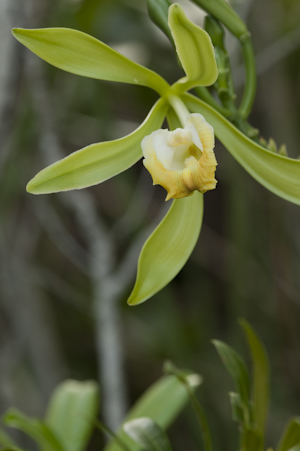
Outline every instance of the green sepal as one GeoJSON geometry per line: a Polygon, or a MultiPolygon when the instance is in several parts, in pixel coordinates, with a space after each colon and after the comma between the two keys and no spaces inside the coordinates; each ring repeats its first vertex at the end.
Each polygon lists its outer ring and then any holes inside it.
{"type": "Polygon", "coordinates": [[[127,83],[146,86],[152,88],[162,96],[169,86],[164,79],[154,72],[130,60],[94,37],[74,29],[62,28],[28,29],[17,28],[12,30],[14,37],[38,56],[54,66],[71,73],[96,79],[127,83]]]}
{"type": "Polygon", "coordinates": [[[288,423],[285,428],[281,437],[277,449],[276,447],[276,451],[287,451],[294,447],[298,445],[299,447],[300,443],[300,417],[293,417],[288,423]]]}
{"type": "Polygon", "coordinates": [[[191,95],[185,94],[183,99],[190,111],[202,114],[205,118],[213,127],[217,137],[232,155],[241,165],[247,171],[260,183],[275,194],[295,204],[300,205],[300,161],[298,160],[279,155],[264,148],[248,138],[229,122],[213,108],[204,102],[191,95]]]}
{"type": "Polygon", "coordinates": [[[82,382],[71,380],[67,380],[58,385],[52,395],[47,411],[45,421],[47,425],[55,434],[63,445],[65,451],[84,451],[86,448],[94,427],[93,421],[97,417],[99,401],[99,391],[98,384],[93,381],[88,381],[82,382]]]}
{"type": "Polygon", "coordinates": [[[259,433],[263,438],[264,436],[269,404],[269,387],[270,381],[269,372],[269,361],[264,347],[259,337],[246,320],[242,319],[239,322],[247,339],[251,353],[253,369],[253,419],[259,433]]]}
{"type": "Polygon", "coordinates": [[[123,429],[129,437],[141,446],[144,451],[172,451],[172,447],[167,435],[151,418],[146,417],[142,417],[127,422],[123,425],[123,429]]]}
{"type": "Polygon", "coordinates": [[[153,107],[144,121],[138,129],[123,138],[117,140],[99,143],[90,145],[47,167],[38,173],[27,185],[27,191],[33,194],[44,194],[75,189],[79,189],[98,184],[118,174],[132,166],[142,157],[141,142],[144,136],[161,127],[168,108],[167,103],[160,98],[153,107]]]}
{"type": "Polygon", "coordinates": [[[16,409],[9,409],[5,414],[3,418],[4,424],[8,426],[13,427],[20,430],[36,441],[42,451],[64,451],[62,444],[49,427],[43,422],[37,419],[28,417],[16,409]]]}
{"type": "Polygon", "coordinates": [[[210,37],[207,32],[196,25],[187,18],[182,8],[179,4],[173,4],[169,9],[169,17],[168,21],[175,43],[177,53],[183,68],[186,74],[184,78],[175,83],[172,88],[179,94],[196,86],[207,86],[211,85],[216,81],[218,74],[212,42],[210,37]]]}
{"type": "MultiPolygon", "coordinates": [[[[166,430],[172,423],[188,402],[189,396],[186,389],[180,381],[174,376],[164,376],[157,382],[148,389],[132,408],[124,420],[127,421],[142,417],[150,417],[161,429],[166,430]]],[[[142,448],[131,440],[125,433],[121,427],[117,434],[121,441],[132,451],[138,451],[142,448]]],[[[196,390],[201,381],[198,375],[192,373],[185,376],[192,390],[196,390]]],[[[125,451],[114,438],[108,445],[106,445],[103,451],[125,451]]]]}
{"type": "Polygon", "coordinates": [[[167,214],[143,246],[139,259],[137,277],[134,288],[128,300],[128,305],[137,305],[147,300],[168,284],[180,271],[188,259],[193,250],[199,236],[202,223],[203,211],[203,195],[196,190],[192,195],[181,199],[174,200],[167,214]]]}

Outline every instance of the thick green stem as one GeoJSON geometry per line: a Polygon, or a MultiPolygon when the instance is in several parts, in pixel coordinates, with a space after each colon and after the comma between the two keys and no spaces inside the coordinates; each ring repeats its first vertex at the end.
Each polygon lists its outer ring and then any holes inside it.
{"type": "Polygon", "coordinates": [[[239,109],[240,114],[243,118],[247,118],[251,111],[253,104],[256,92],[256,70],[254,54],[252,45],[251,40],[249,35],[243,35],[240,39],[245,66],[246,72],[246,82],[243,97],[239,109]]]}
{"type": "Polygon", "coordinates": [[[231,114],[232,114],[229,109],[225,108],[216,101],[210,93],[207,88],[203,87],[196,87],[194,89],[198,96],[207,103],[224,116],[228,118],[230,118],[231,114]]]}

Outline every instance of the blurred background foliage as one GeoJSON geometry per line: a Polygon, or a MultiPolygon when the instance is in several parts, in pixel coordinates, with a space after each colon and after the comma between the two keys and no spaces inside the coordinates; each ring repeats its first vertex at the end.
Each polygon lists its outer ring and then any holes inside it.
{"type": "MultiPolygon", "coordinates": [[[[243,354],[247,351],[237,323],[239,317],[245,317],[261,335],[269,354],[272,372],[272,399],[268,433],[270,446],[276,442],[285,420],[300,413],[300,263],[299,208],[278,198],[259,185],[243,170],[220,144],[216,144],[218,189],[206,194],[204,222],[199,241],[189,261],[174,281],[152,299],[137,307],[128,308],[126,299],[134,280],[138,251],[145,236],[163,214],[165,193],[161,187],[152,187],[150,176],[140,162],[130,170],[101,185],[70,196],[64,194],[36,197],[25,193],[25,185],[32,176],[50,162],[94,142],[119,138],[132,131],[144,118],[156,99],[156,94],[146,88],[93,80],[62,72],[39,60],[11,38],[10,27],[38,28],[59,26],[77,28],[98,38],[132,59],[155,70],[172,83],[182,75],[173,50],[165,37],[150,21],[144,0],[7,0],[0,4],[0,205],[1,261],[0,284],[0,411],[14,405],[30,415],[41,415],[52,388],[64,378],[98,379],[110,353],[109,342],[104,344],[102,330],[110,321],[100,313],[107,280],[117,292],[118,333],[122,345],[120,363],[124,370],[123,405],[130,404],[161,375],[164,359],[172,359],[179,367],[187,367],[201,374],[205,380],[199,394],[211,425],[216,449],[230,450],[237,446],[237,434],[231,422],[228,391],[232,389],[231,382],[210,342],[212,338],[222,339],[243,354]],[[125,281],[117,278],[120,262],[126,263],[121,273],[125,281]]],[[[289,155],[296,158],[299,154],[300,127],[300,4],[298,0],[241,0],[232,4],[246,21],[252,34],[258,69],[258,92],[251,118],[252,125],[260,129],[261,135],[287,145],[289,155]]],[[[194,449],[200,437],[188,408],[170,431],[175,450],[194,449]]],[[[243,87],[243,68],[238,43],[229,35],[227,42],[232,61],[236,86],[243,87]]],[[[203,20],[203,12],[186,0],[180,2],[191,19],[200,25],[203,20]]],[[[97,434],[89,449],[99,449],[100,439],[97,434]]]]}

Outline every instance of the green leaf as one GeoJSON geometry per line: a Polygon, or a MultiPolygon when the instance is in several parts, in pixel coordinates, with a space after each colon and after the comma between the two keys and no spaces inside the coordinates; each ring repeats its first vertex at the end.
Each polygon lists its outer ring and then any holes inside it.
{"type": "Polygon", "coordinates": [[[174,200],[167,214],[143,246],[139,259],[136,283],[132,292],[128,300],[128,305],[137,305],[147,300],[159,291],[171,281],[179,272],[187,261],[195,246],[201,229],[203,213],[203,195],[196,190],[191,196],[180,199],[174,200]]]}
{"type": "Polygon", "coordinates": [[[263,446],[262,438],[261,434],[256,430],[249,428],[248,427],[245,431],[241,431],[242,437],[241,451],[257,451],[262,450],[262,444],[263,446]]]}
{"type": "Polygon", "coordinates": [[[204,30],[197,26],[187,18],[182,8],[179,4],[173,4],[169,9],[169,25],[175,42],[176,50],[186,75],[187,76],[180,80],[172,86],[178,94],[197,86],[208,86],[212,84],[216,81],[218,74],[213,47],[210,36],[204,30]]]}
{"type": "Polygon", "coordinates": [[[293,417],[288,423],[285,428],[281,437],[277,448],[276,451],[287,451],[293,448],[297,445],[300,445],[300,417],[293,417]]]}
{"type": "Polygon", "coordinates": [[[52,431],[48,428],[46,424],[41,421],[34,418],[28,417],[16,409],[10,409],[4,416],[3,420],[6,425],[16,428],[22,431],[35,440],[39,446],[42,451],[65,451],[62,445],[52,431]]]}
{"type": "Polygon", "coordinates": [[[168,83],[164,79],[154,72],[130,60],[100,41],[89,35],[74,29],[62,28],[28,29],[23,29],[17,28],[12,31],[14,37],[38,56],[54,66],[71,73],[96,79],[127,83],[146,86],[156,90],[159,94],[163,95],[169,87],[168,83]]]}
{"type": "Polygon", "coordinates": [[[254,421],[260,434],[264,436],[266,421],[268,412],[269,398],[269,364],[267,355],[263,345],[258,336],[251,327],[249,323],[243,319],[239,321],[242,327],[250,348],[253,365],[253,413],[254,421]]]}
{"type": "MultiPolygon", "coordinates": [[[[181,411],[187,404],[189,397],[186,389],[176,377],[172,376],[165,376],[148,389],[129,412],[125,419],[127,421],[142,417],[148,417],[155,421],[159,427],[165,430],[170,426],[181,411]]],[[[125,433],[121,427],[118,433],[119,437],[128,447],[132,451],[138,451],[142,448],[132,441],[125,433]]],[[[191,374],[186,377],[189,382],[192,389],[195,390],[199,385],[202,379],[196,374],[191,374]]],[[[122,447],[113,439],[104,449],[104,451],[123,451],[122,447]]]]}
{"type": "Polygon", "coordinates": [[[13,439],[2,429],[0,429],[0,445],[7,447],[11,447],[15,446],[15,443],[13,439]]]}
{"type": "Polygon", "coordinates": [[[65,451],[83,451],[87,446],[94,426],[92,421],[96,418],[99,404],[99,393],[98,384],[93,381],[82,382],[71,380],[67,380],[62,383],[55,389],[50,401],[46,415],[45,421],[48,426],[55,434],[63,445],[65,451]]]}
{"type": "Polygon", "coordinates": [[[144,121],[139,128],[132,133],[123,138],[117,140],[99,143],[88,146],[49,166],[38,173],[27,185],[27,191],[34,194],[43,194],[83,188],[100,183],[116,175],[132,166],[142,157],[141,142],[144,137],[160,127],[164,119],[168,106],[164,100],[159,99],[153,107],[144,121]]]}
{"type": "Polygon", "coordinates": [[[142,417],[127,422],[123,425],[123,429],[130,438],[136,442],[146,451],[172,451],[172,447],[170,442],[166,434],[152,419],[146,417],[142,417]]]}
{"type": "Polygon", "coordinates": [[[260,183],[275,194],[300,206],[300,161],[276,154],[263,148],[248,138],[236,128],[215,110],[204,102],[191,95],[184,95],[183,99],[190,111],[202,114],[209,123],[214,127],[215,133],[218,138],[232,155],[242,166],[247,171],[260,183]]]}
{"type": "Polygon", "coordinates": [[[220,341],[216,340],[212,340],[212,344],[213,343],[225,367],[230,374],[234,382],[236,389],[240,396],[241,400],[244,404],[245,408],[248,404],[250,395],[250,386],[248,370],[244,361],[238,353],[232,348],[226,344],[220,341]]]}

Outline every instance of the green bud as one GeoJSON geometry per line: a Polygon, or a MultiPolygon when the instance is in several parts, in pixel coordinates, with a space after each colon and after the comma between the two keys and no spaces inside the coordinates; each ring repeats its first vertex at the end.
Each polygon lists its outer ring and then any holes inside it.
{"type": "Polygon", "coordinates": [[[210,36],[212,40],[213,46],[218,47],[224,51],[225,51],[224,42],[224,30],[219,21],[209,15],[208,14],[205,18],[205,24],[204,28],[210,36]]]}
{"type": "Polygon", "coordinates": [[[245,24],[242,20],[225,0],[192,0],[208,13],[224,24],[231,32],[239,38],[243,39],[243,35],[250,35],[245,24]]]}
{"type": "Polygon", "coordinates": [[[277,145],[274,139],[273,138],[269,138],[268,144],[267,146],[268,150],[272,151],[273,152],[277,153],[278,149],[277,150],[277,145]]]}
{"type": "Polygon", "coordinates": [[[279,149],[278,152],[279,154],[284,156],[288,156],[287,148],[285,144],[282,144],[279,149]]]}
{"type": "Polygon", "coordinates": [[[168,23],[168,10],[172,3],[168,0],[147,0],[148,13],[150,18],[157,27],[161,29],[162,32],[166,35],[174,46],[174,42],[168,23]]]}

